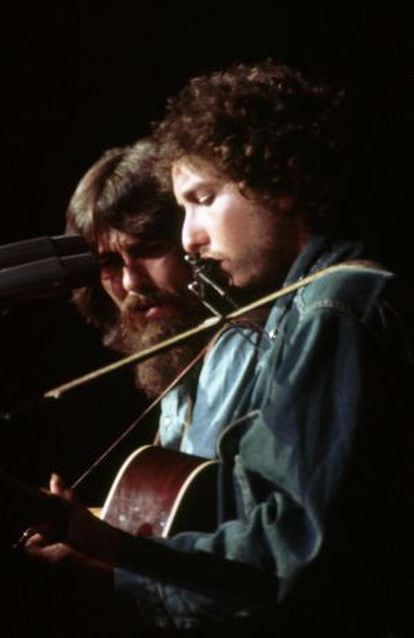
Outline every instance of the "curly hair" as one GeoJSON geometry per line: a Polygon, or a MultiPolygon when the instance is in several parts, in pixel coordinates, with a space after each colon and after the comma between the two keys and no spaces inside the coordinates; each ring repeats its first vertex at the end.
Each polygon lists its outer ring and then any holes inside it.
{"type": "Polygon", "coordinates": [[[159,176],[165,187],[169,188],[171,163],[185,159],[194,162],[205,162],[211,165],[221,174],[238,184],[242,192],[249,188],[270,204],[282,194],[294,195],[299,208],[304,213],[312,227],[318,227],[331,211],[334,185],[341,177],[346,135],[343,116],[344,90],[322,81],[310,80],[298,71],[269,60],[253,65],[235,64],[225,70],[192,79],[178,95],[168,101],[164,119],[154,126],[154,133],[161,146],[159,176]]]}
{"type": "MultiPolygon", "coordinates": [[[[92,250],[96,251],[99,238],[111,228],[130,234],[139,234],[144,240],[153,238],[170,240],[172,245],[179,244],[180,222],[180,213],[172,194],[162,190],[154,172],[154,167],[157,157],[157,146],[153,140],[146,138],[131,146],[119,147],[106,151],[81,179],[69,203],[66,214],[67,225],[66,232],[80,234],[85,238],[92,250]]],[[[118,313],[112,301],[98,282],[74,291],[73,300],[87,320],[107,334],[117,327],[118,313]]]]}

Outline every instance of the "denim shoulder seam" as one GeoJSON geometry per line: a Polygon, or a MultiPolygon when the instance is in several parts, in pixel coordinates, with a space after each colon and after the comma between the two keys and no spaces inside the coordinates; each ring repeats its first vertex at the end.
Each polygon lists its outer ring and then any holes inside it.
{"type": "Polygon", "coordinates": [[[303,301],[303,299],[298,299],[297,307],[299,315],[299,322],[302,322],[305,318],[307,314],[319,310],[331,310],[343,315],[346,315],[362,325],[367,325],[366,317],[360,312],[355,311],[347,305],[339,301],[327,299],[308,304],[303,301]]]}

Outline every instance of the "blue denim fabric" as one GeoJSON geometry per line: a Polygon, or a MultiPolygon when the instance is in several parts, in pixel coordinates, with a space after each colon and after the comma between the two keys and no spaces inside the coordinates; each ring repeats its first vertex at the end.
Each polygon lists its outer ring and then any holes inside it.
{"type": "MultiPolygon", "coordinates": [[[[232,489],[228,514],[226,510],[228,483],[220,483],[222,522],[213,534],[185,533],[165,541],[165,545],[186,551],[208,553],[255,567],[275,577],[274,600],[282,601],[298,577],[319,555],[325,541],[328,513],[334,504],[347,467],[351,463],[355,434],[369,416],[372,399],[371,370],[398,365],[398,356],[406,356],[400,326],[388,303],[386,292],[392,274],[370,266],[353,271],[333,273],[277,301],[271,310],[265,329],[275,335],[274,339],[260,338],[251,350],[238,332],[226,331],[217,341],[202,372],[193,414],[193,423],[186,436],[189,451],[200,454],[205,443],[203,432],[206,423],[215,423],[214,437],[220,430],[219,453],[226,467],[232,467],[232,489]],[[226,428],[235,419],[251,412],[253,418],[226,428]]],[[[233,603],[218,596],[207,604],[206,598],[190,590],[157,582],[157,594],[164,605],[165,616],[178,627],[193,626],[207,617],[225,616],[237,613],[233,603]]],[[[285,283],[290,283],[332,264],[362,257],[362,247],[358,244],[339,242],[332,244],[323,236],[315,236],[294,264],[285,283]]],[[[129,597],[140,596],[146,581],[139,573],[139,557],[130,552],[122,560],[122,568],[117,575],[118,584],[129,597]]],[[[251,606],[248,595],[237,610],[248,611],[251,606]]]]}
{"type": "Polygon", "coordinates": [[[169,393],[162,401],[159,430],[160,434],[160,441],[163,446],[206,458],[218,458],[217,441],[222,430],[242,413],[242,405],[235,401],[234,392],[236,388],[246,388],[252,383],[258,351],[259,335],[252,329],[240,326],[236,329],[227,329],[219,336],[219,344],[207,353],[198,379],[196,393],[193,392],[192,383],[183,382],[169,393]],[[223,365],[223,361],[233,361],[232,366],[223,365]],[[217,358],[217,347],[221,355],[217,358]]]}

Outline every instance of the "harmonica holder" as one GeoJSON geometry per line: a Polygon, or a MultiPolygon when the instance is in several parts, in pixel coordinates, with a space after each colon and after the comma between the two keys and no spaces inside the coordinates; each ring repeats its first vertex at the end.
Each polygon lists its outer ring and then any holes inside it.
{"type": "MultiPolygon", "coordinates": [[[[239,309],[239,306],[223,287],[214,279],[211,273],[215,266],[215,261],[208,259],[203,259],[194,254],[186,254],[185,259],[190,265],[193,271],[193,280],[188,286],[189,290],[195,294],[206,308],[215,315],[219,317],[225,316],[229,311],[239,309]]],[[[254,322],[249,323],[261,334],[268,338],[273,339],[270,335],[254,322]]],[[[246,334],[242,332],[243,336],[250,341],[246,334]]],[[[233,324],[236,328],[241,329],[237,324],[233,324]]]]}

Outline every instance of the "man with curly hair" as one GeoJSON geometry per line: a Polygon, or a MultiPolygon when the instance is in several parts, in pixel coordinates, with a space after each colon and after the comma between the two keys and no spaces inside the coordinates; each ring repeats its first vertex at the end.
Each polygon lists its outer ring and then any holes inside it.
{"type": "Polygon", "coordinates": [[[86,512],[72,505],[69,525],[61,543],[98,560],[109,575],[114,571],[116,596],[132,619],[154,631],[204,631],[206,635],[249,630],[283,636],[385,637],[398,631],[397,590],[403,591],[398,561],[406,538],[401,531],[405,504],[400,491],[402,405],[409,357],[402,322],[392,306],[396,277],[370,259],[362,243],[345,238],[343,222],[349,211],[345,197],[349,162],[343,92],[325,82],[313,80],[286,66],[267,61],[256,65],[240,65],[191,80],[178,96],[169,102],[166,115],[155,131],[161,150],[158,172],[185,212],[182,236],[185,250],[214,263],[218,277],[227,283],[235,300],[249,300],[282,286],[282,293],[268,306],[266,324],[250,338],[249,375],[239,376],[234,354],[244,338],[231,327],[220,334],[200,374],[194,413],[207,405],[214,372],[227,371],[223,418],[231,417],[218,445],[222,465],[218,480],[218,524],[213,533],[186,532],[165,541],[131,538],[93,520],[86,512]]]}

